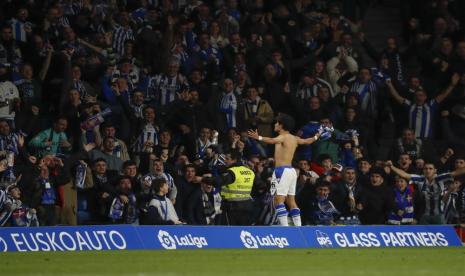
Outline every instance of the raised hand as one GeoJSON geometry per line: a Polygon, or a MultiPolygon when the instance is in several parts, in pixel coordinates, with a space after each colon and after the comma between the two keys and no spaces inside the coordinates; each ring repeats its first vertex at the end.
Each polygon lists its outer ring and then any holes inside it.
{"type": "Polygon", "coordinates": [[[392,82],[391,79],[386,79],[385,82],[387,86],[392,86],[392,82]]]}
{"type": "Polygon", "coordinates": [[[8,165],[6,159],[5,159],[1,161],[0,162],[0,172],[6,171],[8,167],[8,165]]]}
{"type": "Polygon", "coordinates": [[[55,165],[60,167],[64,167],[64,164],[62,159],[57,157],[55,157],[54,160],[55,165]]]}
{"type": "Polygon", "coordinates": [[[451,78],[451,85],[456,86],[460,80],[460,75],[458,73],[454,73],[451,78]]]}
{"type": "Polygon", "coordinates": [[[31,111],[34,116],[40,115],[39,114],[40,110],[39,107],[32,105],[31,107],[31,111]]]}
{"type": "Polygon", "coordinates": [[[454,155],[454,153],[453,149],[449,148],[448,148],[445,153],[444,156],[444,157],[448,159],[449,158],[454,155]]]}
{"type": "Polygon", "coordinates": [[[23,135],[18,135],[18,144],[19,148],[22,148],[24,145],[25,140],[23,135]]]}
{"type": "Polygon", "coordinates": [[[90,152],[92,150],[96,147],[96,144],[94,143],[89,143],[85,145],[84,144],[84,149],[86,152],[90,152]]]}
{"type": "Polygon", "coordinates": [[[248,130],[247,134],[248,136],[248,137],[258,140],[259,138],[258,130],[248,130]]]}

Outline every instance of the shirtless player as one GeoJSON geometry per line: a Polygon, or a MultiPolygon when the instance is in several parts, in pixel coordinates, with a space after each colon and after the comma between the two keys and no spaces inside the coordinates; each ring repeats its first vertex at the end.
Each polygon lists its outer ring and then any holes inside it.
{"type": "Polygon", "coordinates": [[[276,137],[272,138],[259,136],[258,130],[248,130],[248,137],[270,144],[275,144],[275,168],[271,182],[271,193],[274,198],[274,204],[277,217],[279,224],[283,226],[288,226],[288,213],[284,204],[285,201],[291,213],[292,220],[295,226],[301,226],[300,210],[295,201],[295,196],[297,176],[296,170],[292,166],[292,160],[296,149],[298,145],[311,144],[320,138],[320,132],[313,137],[303,139],[293,135],[288,132],[294,128],[294,119],[288,115],[280,113],[274,126],[274,130],[280,134],[276,137]]]}

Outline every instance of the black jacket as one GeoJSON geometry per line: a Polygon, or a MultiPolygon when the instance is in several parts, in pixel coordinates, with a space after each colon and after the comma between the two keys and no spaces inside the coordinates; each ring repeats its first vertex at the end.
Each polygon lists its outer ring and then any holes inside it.
{"type": "MultiPolygon", "coordinates": [[[[203,193],[201,189],[196,189],[187,200],[187,205],[186,223],[194,225],[207,225],[207,222],[205,214],[205,209],[203,205],[203,201],[202,196],[203,193]]],[[[208,194],[209,201],[213,206],[214,202],[213,194],[208,194]]]]}
{"type": "MultiPolygon", "coordinates": [[[[355,211],[352,211],[349,205],[349,188],[347,187],[345,182],[342,181],[332,185],[330,194],[329,198],[336,208],[340,213],[342,217],[347,217],[356,215],[359,212],[355,211]]],[[[361,200],[363,189],[361,185],[355,182],[354,192],[355,204],[359,203],[361,200]]]]}
{"type": "Polygon", "coordinates": [[[379,186],[367,186],[363,191],[361,202],[363,207],[359,217],[362,224],[385,224],[387,220],[389,213],[395,209],[394,201],[394,197],[392,189],[386,185],[383,184],[379,186]]]}

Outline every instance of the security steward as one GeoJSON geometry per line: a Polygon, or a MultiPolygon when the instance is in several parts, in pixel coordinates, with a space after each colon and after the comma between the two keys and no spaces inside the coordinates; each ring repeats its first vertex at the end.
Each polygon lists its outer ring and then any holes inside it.
{"type": "Polygon", "coordinates": [[[241,153],[237,151],[231,151],[230,153],[226,154],[225,159],[227,170],[218,176],[213,178],[213,185],[216,187],[221,187],[222,204],[221,225],[251,225],[252,221],[253,202],[250,194],[255,180],[255,174],[252,170],[240,163],[241,157],[241,153]]]}

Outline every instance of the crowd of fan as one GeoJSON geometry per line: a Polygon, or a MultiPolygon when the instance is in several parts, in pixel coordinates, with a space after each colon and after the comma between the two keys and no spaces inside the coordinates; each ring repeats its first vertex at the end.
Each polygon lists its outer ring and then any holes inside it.
{"type": "Polygon", "coordinates": [[[261,225],[270,223],[270,180],[274,167],[273,148],[247,137],[247,129],[257,129],[262,136],[273,136],[274,117],[279,113],[290,114],[297,121],[294,133],[305,138],[313,136],[323,124],[331,133],[310,146],[300,146],[295,156],[295,167],[299,173],[296,198],[302,213],[303,224],[427,224],[458,223],[465,218],[465,194],[463,186],[465,168],[465,117],[465,3],[455,0],[401,1],[402,38],[388,38],[383,49],[375,49],[362,32],[364,14],[371,1],[277,0],[100,0],[22,1],[2,1],[0,19],[0,151],[1,159],[0,222],[2,226],[66,225],[123,223],[132,224],[218,224],[222,200],[211,178],[221,174],[239,152],[243,163],[253,169],[258,180],[251,193],[255,206],[252,224],[261,225]]]}

